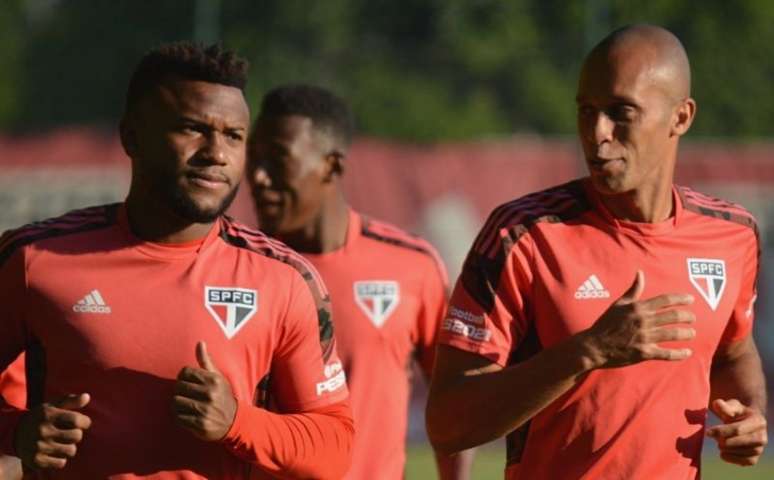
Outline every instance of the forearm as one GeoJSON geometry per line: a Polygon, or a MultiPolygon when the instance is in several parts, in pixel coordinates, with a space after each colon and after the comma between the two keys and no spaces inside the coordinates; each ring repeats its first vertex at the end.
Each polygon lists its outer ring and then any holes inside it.
{"type": "Polygon", "coordinates": [[[713,362],[711,373],[711,394],[710,401],[717,399],[737,399],[745,405],[756,408],[765,415],[767,405],[766,384],[759,355],[752,343],[752,348],[734,358],[716,358],[713,362]]]}
{"type": "Polygon", "coordinates": [[[278,414],[240,402],[233,426],[222,442],[234,455],[271,473],[286,478],[311,478],[328,479],[341,478],[349,469],[354,431],[349,405],[341,403],[307,412],[295,414],[278,414]]]}
{"type": "Polygon", "coordinates": [[[529,359],[510,367],[494,372],[460,376],[440,382],[434,380],[431,387],[427,410],[427,428],[430,439],[437,451],[448,454],[476,446],[501,437],[522,425],[575,385],[581,376],[593,368],[593,363],[588,354],[579,335],[542,351],[529,359]]]}
{"type": "Polygon", "coordinates": [[[440,480],[469,480],[471,477],[471,470],[475,453],[475,449],[468,449],[455,454],[447,455],[441,454],[436,452],[435,456],[440,480]]]}

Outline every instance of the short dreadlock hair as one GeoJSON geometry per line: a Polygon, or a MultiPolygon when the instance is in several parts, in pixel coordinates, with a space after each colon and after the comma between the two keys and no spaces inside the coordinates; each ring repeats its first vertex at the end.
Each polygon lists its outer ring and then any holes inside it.
{"type": "Polygon", "coordinates": [[[244,90],[247,82],[248,62],[231,51],[223,49],[218,43],[207,47],[197,43],[182,41],[161,45],[151,50],[142,58],[131,76],[126,96],[125,111],[129,111],[143,96],[170,76],[176,76],[190,80],[197,80],[231,86],[244,90]]]}
{"type": "Polygon", "coordinates": [[[353,116],[346,102],[329,90],[316,86],[301,84],[283,85],[270,90],[263,98],[259,118],[267,118],[294,115],[304,116],[311,119],[315,128],[331,135],[345,146],[349,146],[352,140],[354,125],[353,116]]]}

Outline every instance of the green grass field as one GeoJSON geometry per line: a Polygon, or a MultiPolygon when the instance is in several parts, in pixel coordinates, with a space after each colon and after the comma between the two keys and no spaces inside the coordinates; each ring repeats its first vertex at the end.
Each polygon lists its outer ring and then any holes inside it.
{"type": "MultiPolygon", "coordinates": [[[[769,458],[755,467],[744,468],[726,464],[719,460],[706,455],[703,461],[702,480],[774,480],[774,458],[769,458]]],[[[479,448],[474,465],[472,478],[476,480],[503,479],[504,452],[499,446],[479,448]]],[[[406,471],[406,480],[431,480],[437,478],[431,449],[424,445],[418,445],[409,447],[406,471]]]]}

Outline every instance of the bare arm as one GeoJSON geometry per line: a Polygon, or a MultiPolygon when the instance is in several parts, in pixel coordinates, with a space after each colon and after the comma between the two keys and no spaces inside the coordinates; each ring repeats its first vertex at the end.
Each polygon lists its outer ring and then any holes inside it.
{"type": "Polygon", "coordinates": [[[767,406],[766,389],[766,384],[761,362],[754,340],[751,335],[738,342],[720,346],[713,359],[711,374],[711,400],[735,398],[744,404],[756,408],[765,415],[767,406]]]}
{"type": "Polygon", "coordinates": [[[768,441],[767,435],[766,410],[766,386],[759,355],[753,339],[751,335],[743,340],[726,345],[721,345],[715,355],[711,372],[711,387],[710,408],[724,423],[707,429],[707,434],[718,442],[721,458],[728,462],[744,466],[755,465],[761,456],[768,441]]]}
{"type": "MultiPolygon", "coordinates": [[[[455,453],[451,454],[442,453],[437,450],[434,451],[439,480],[471,480],[471,471],[475,454],[475,447],[455,453]]],[[[425,381],[429,384],[430,380],[429,375],[425,372],[424,377],[425,381]]]]}
{"type": "Polygon", "coordinates": [[[455,454],[450,455],[446,455],[436,452],[435,457],[440,480],[471,480],[471,470],[475,454],[475,449],[467,449],[455,454]]]}
{"type": "Polygon", "coordinates": [[[575,338],[553,348],[545,350],[526,361],[505,369],[477,355],[443,345],[439,346],[437,362],[427,407],[427,429],[432,443],[438,452],[451,453],[482,444],[503,436],[520,426],[573,386],[581,375],[592,368],[590,361],[584,358],[579,344],[575,338]],[[527,392],[531,395],[511,395],[507,392],[527,392]]]}
{"type": "Polygon", "coordinates": [[[660,348],[657,343],[676,340],[687,340],[695,337],[695,331],[680,324],[692,323],[696,318],[690,311],[673,308],[693,302],[691,295],[677,294],[663,295],[640,301],[645,279],[639,271],[632,287],[602,315],[591,328],[538,353],[526,361],[504,368],[482,357],[446,346],[439,347],[427,409],[427,427],[430,438],[438,452],[452,453],[496,439],[516,429],[545,408],[579,381],[585,373],[598,368],[613,368],[649,360],[682,360],[691,355],[691,350],[660,348]]]}

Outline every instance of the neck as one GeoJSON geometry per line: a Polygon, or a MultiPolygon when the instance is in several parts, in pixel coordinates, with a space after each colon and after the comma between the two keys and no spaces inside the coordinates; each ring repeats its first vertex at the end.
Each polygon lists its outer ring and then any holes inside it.
{"type": "Polygon", "coordinates": [[[319,215],[306,225],[297,230],[277,235],[279,239],[298,252],[314,254],[329,253],[343,247],[346,242],[349,223],[349,208],[340,189],[335,188],[320,210],[319,215]]]}
{"type": "Polygon", "coordinates": [[[140,239],[152,242],[176,244],[190,242],[205,237],[209,232],[214,222],[204,223],[194,223],[177,215],[168,207],[158,202],[153,201],[153,197],[146,193],[140,193],[131,188],[125,203],[129,226],[132,233],[140,239]]]}
{"type": "Polygon", "coordinates": [[[601,195],[601,200],[607,209],[617,218],[624,220],[643,223],[656,223],[667,220],[673,215],[674,203],[671,181],[647,188],[643,188],[618,195],[601,195]]]}

